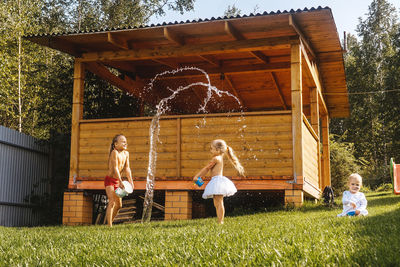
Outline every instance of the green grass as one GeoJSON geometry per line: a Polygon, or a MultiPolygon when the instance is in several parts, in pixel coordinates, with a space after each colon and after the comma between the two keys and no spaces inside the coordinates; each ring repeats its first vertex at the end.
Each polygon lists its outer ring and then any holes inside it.
{"type": "Polygon", "coordinates": [[[400,197],[387,192],[367,194],[369,217],[356,217],[336,218],[336,214],[340,213],[341,208],[328,208],[318,204],[307,203],[299,210],[285,210],[225,218],[225,225],[217,225],[214,218],[185,221],[163,222],[154,222],[146,224],[117,225],[111,229],[105,226],[14,228],[0,227],[0,266],[155,266],[192,265],[225,266],[249,265],[256,266],[267,265],[298,266],[400,266],[400,197]]]}

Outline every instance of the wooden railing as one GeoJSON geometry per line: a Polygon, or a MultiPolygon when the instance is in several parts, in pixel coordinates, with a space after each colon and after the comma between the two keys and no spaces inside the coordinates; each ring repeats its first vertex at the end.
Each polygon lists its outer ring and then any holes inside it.
{"type": "MultiPolygon", "coordinates": [[[[292,145],[291,114],[289,110],[280,112],[255,112],[247,113],[169,116],[164,116],[160,121],[161,128],[158,147],[157,166],[156,176],[168,178],[190,177],[210,160],[210,142],[214,139],[220,138],[225,140],[235,151],[246,171],[246,175],[250,177],[264,176],[283,177],[292,177],[292,145]]],[[[78,174],[79,178],[102,177],[106,174],[109,149],[113,136],[120,133],[124,134],[127,138],[131,169],[135,177],[145,177],[147,172],[149,141],[149,127],[151,118],[145,117],[135,118],[84,120],[79,121],[80,127],[78,165],[78,174]]],[[[225,176],[236,176],[236,173],[230,163],[226,162],[224,172],[225,176]]]]}
{"type": "Polygon", "coordinates": [[[306,118],[303,115],[303,163],[304,179],[309,185],[313,187],[314,190],[319,190],[319,159],[319,137],[318,137],[306,118]]]}

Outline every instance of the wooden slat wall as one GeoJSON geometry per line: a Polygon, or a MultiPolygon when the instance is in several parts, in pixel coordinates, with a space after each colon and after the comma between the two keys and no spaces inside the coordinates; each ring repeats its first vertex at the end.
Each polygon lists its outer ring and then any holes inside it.
{"type": "MultiPolygon", "coordinates": [[[[88,122],[90,123],[81,122],[80,129],[80,142],[79,173],[80,177],[102,177],[106,175],[108,166],[107,164],[109,151],[112,138],[117,134],[121,133],[126,136],[128,143],[128,150],[130,153],[130,165],[132,170],[133,176],[140,177],[145,177],[147,173],[149,146],[149,132],[150,120],[142,120],[138,121],[130,120],[131,121],[111,122],[88,122]]],[[[176,119],[161,120],[160,140],[162,143],[158,143],[157,148],[158,153],[157,162],[157,176],[176,176],[176,162],[177,144],[176,146],[177,126],[176,119]]]]}
{"type": "MultiPolygon", "coordinates": [[[[182,176],[192,176],[200,169],[206,165],[211,158],[209,150],[211,141],[215,139],[224,139],[228,145],[232,147],[246,171],[246,176],[259,176],[263,175],[280,176],[292,176],[292,150],[291,117],[290,113],[284,115],[267,115],[247,116],[243,118],[239,116],[211,118],[207,118],[205,126],[197,128],[193,125],[201,125],[203,118],[188,118],[182,119],[182,145],[181,149],[182,157],[181,170],[182,176]]],[[[237,176],[236,172],[226,157],[224,175],[229,176],[237,176]]]]}
{"type": "MultiPolygon", "coordinates": [[[[180,175],[184,177],[193,176],[196,172],[207,164],[211,158],[209,150],[211,140],[219,138],[224,139],[234,150],[245,169],[247,176],[292,176],[292,147],[291,114],[287,112],[283,114],[264,114],[240,116],[239,114],[228,116],[207,116],[204,124],[203,117],[183,116],[165,119],[161,120],[160,139],[163,143],[158,145],[158,152],[156,177],[176,177],[180,175]],[[181,139],[181,145],[176,143],[181,139]],[[181,159],[176,159],[179,154],[181,159]],[[180,119],[180,124],[176,123],[180,119]]],[[[125,121],[81,121],[80,125],[79,158],[79,177],[104,177],[107,172],[107,161],[111,140],[115,134],[122,133],[127,137],[132,172],[134,177],[145,177],[147,172],[149,141],[149,130],[150,120],[142,120],[129,119],[125,121]]],[[[225,163],[224,176],[238,176],[227,158],[225,163]]]]}
{"type": "Polygon", "coordinates": [[[303,122],[303,152],[304,172],[304,176],[306,181],[312,184],[315,188],[319,188],[318,167],[318,147],[317,142],[313,135],[309,131],[305,123],[303,122]]]}

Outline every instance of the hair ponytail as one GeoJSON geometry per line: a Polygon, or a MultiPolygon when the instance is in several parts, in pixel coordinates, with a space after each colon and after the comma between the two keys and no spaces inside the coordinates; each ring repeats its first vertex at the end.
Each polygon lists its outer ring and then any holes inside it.
{"type": "Polygon", "coordinates": [[[212,141],[212,144],[215,148],[216,149],[225,154],[227,154],[228,157],[230,161],[241,176],[244,176],[244,170],[243,166],[240,163],[233,150],[230,146],[228,146],[224,140],[220,139],[217,139],[212,141]]]}
{"type": "Polygon", "coordinates": [[[226,154],[227,154],[229,159],[235,168],[241,176],[244,176],[244,169],[239,160],[235,154],[233,150],[230,146],[227,146],[226,154]]]}
{"type": "Polygon", "coordinates": [[[110,150],[109,155],[110,156],[112,151],[113,151],[115,147],[115,143],[117,142],[119,137],[121,136],[125,136],[122,134],[118,134],[113,137],[112,142],[110,146],[110,150]]]}

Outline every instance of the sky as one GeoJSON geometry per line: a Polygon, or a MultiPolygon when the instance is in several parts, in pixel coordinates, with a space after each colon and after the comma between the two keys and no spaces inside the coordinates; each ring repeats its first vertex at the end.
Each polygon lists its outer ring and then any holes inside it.
{"type": "MultiPolygon", "coordinates": [[[[359,17],[365,19],[368,12],[368,7],[373,0],[286,0],[195,0],[195,4],[194,11],[186,12],[182,15],[177,12],[168,12],[166,16],[157,18],[155,17],[150,20],[149,24],[156,24],[166,22],[170,22],[192,20],[201,18],[202,19],[222,16],[229,5],[234,5],[241,10],[241,15],[253,13],[255,8],[257,8],[256,13],[262,13],[265,11],[269,12],[274,11],[294,10],[321,6],[322,8],[327,6],[331,8],[338,32],[339,36],[342,37],[345,30],[348,33],[356,34],[356,28],[359,23],[359,17]]],[[[396,9],[400,13],[400,0],[388,0],[396,9]]]]}

